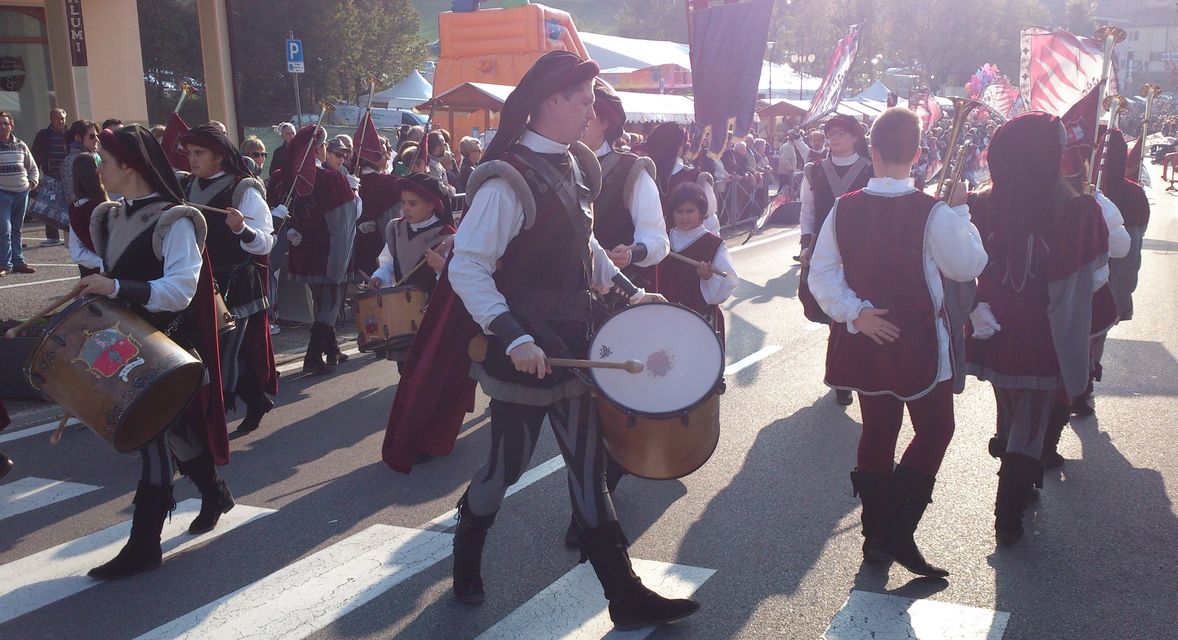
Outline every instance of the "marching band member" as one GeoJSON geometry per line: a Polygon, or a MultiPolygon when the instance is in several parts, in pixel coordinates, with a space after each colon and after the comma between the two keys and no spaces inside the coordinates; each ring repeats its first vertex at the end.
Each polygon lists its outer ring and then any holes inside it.
{"type": "Polygon", "coordinates": [[[391,220],[400,216],[398,199],[394,194],[398,178],[386,172],[391,157],[383,153],[380,161],[377,165],[362,157],[359,161],[360,184],[358,190],[362,206],[357,225],[357,232],[354,242],[353,268],[365,274],[373,274],[379,265],[378,258],[385,246],[384,229],[391,220]]]}
{"type": "Polygon", "coordinates": [[[1116,129],[1108,133],[1109,142],[1105,152],[1105,166],[1102,190],[1121,212],[1124,220],[1124,226],[1131,238],[1131,246],[1125,257],[1109,260],[1110,282],[1121,320],[1126,321],[1133,318],[1132,295],[1137,286],[1141,262],[1141,254],[1144,236],[1150,217],[1150,206],[1142,185],[1124,176],[1128,152],[1122,132],[1116,129]]]}
{"type": "Polygon", "coordinates": [[[134,123],[115,131],[105,130],[100,133],[101,172],[104,185],[124,196],[118,203],[104,203],[95,209],[90,226],[91,237],[104,271],[81,279],[81,293],[124,300],[137,309],[146,319],[184,348],[195,348],[206,367],[209,380],[181,417],[140,451],[142,465],[129,540],[114,559],[90,571],[89,576],[101,579],[122,578],[161,566],[160,537],[164,521],[175,505],[172,495],[172,458],[200,490],[201,510],[188,529],[191,534],[207,532],[215,526],[221,514],[233,508],[233,497],[213,466],[227,464],[230,455],[220,379],[211,264],[205,251],[207,223],[198,210],[182,205],[182,191],[162,149],[147,129],[134,123]]]}
{"type": "Polygon", "coordinates": [[[226,407],[232,409],[238,396],[246,405],[246,414],[237,430],[245,434],[257,429],[263,416],[274,407],[272,396],[277,394],[277,377],[266,309],[270,307],[268,291],[268,256],[275,242],[272,218],[265,197],[265,188],[245,164],[243,157],[218,127],[206,124],[191,128],[179,141],[186,151],[191,173],[178,175],[188,202],[226,210],[228,215],[211,213],[206,216],[208,227],[207,247],[217,285],[235,322],[235,327],[221,335],[221,375],[226,407]]]}
{"type": "MultiPolygon", "coordinates": [[[[954,430],[953,391],[954,375],[942,277],[958,282],[971,282],[984,268],[987,256],[976,228],[971,224],[962,186],[952,207],[914,188],[910,170],[919,155],[920,125],[917,115],[907,109],[890,108],[876,120],[872,129],[871,158],[874,172],[864,189],[837,198],[822,225],[810,262],[811,289],[822,309],[833,321],[827,357],[826,384],[859,393],[863,429],[851,482],[862,503],[863,551],[865,560],[894,560],[918,576],[943,577],[949,573],[926,562],[914,540],[914,533],[931,498],[937,473],[954,430]],[[916,434],[893,470],[895,450],[906,406],[916,434]]],[[[835,134],[831,142],[837,145],[844,136],[835,134]]]]}
{"type": "Polygon", "coordinates": [[[707,230],[703,225],[709,214],[707,198],[702,188],[695,183],[683,183],[672,192],[668,201],[668,207],[672,212],[674,226],[669,232],[671,250],[699,262],[699,266],[695,267],[677,260],[666,260],[660,266],[660,291],[669,301],[684,305],[706,318],[720,336],[721,342],[725,342],[725,325],[720,305],[730,297],[739,283],[739,279],[727,248],[720,236],[707,230]],[[726,276],[716,275],[715,270],[726,272],[726,276]]]}
{"type": "Polygon", "coordinates": [[[594,404],[583,378],[567,369],[553,371],[546,363],[546,355],[584,356],[591,322],[590,291],[619,287],[633,303],[663,299],[635,287],[613,264],[592,235],[590,201],[600,187],[600,167],[592,151],[578,142],[593,117],[593,82],[599,67],[563,50],[542,55],[505,101],[499,130],[467,186],[471,205],[458,232],[448,274],[454,291],[488,338],[486,360],[472,371],[491,398],[492,448],[486,465],[478,471],[459,503],[459,521],[454,540],[454,593],[461,602],[478,603],[485,598],[480,566],[485,539],[507,490],[525,471],[546,416],[550,421],[568,467],[574,515],[582,531],[582,557],[590,561],[603,587],[615,629],[630,629],[677,620],[698,610],[695,601],[665,599],[643,585],[632,569],[623,534],[604,484],[605,453],[594,404]]]}
{"type": "MultiPolygon", "coordinates": [[[[428,174],[416,173],[397,181],[393,196],[401,202],[400,209],[403,215],[389,222],[384,232],[385,246],[379,257],[379,266],[368,282],[369,287],[377,289],[397,283],[416,286],[429,293],[433,292],[449,251],[437,246],[456,232],[449,206],[449,197],[438,181],[428,174]]],[[[401,362],[406,354],[404,350],[390,350],[386,357],[401,362]]]]}
{"type": "Polygon", "coordinates": [[[1099,283],[1095,273],[1107,262],[1108,231],[1096,200],[1070,190],[1061,178],[1062,126],[1059,118],[1040,112],[1027,112],[1005,123],[995,133],[988,154],[993,186],[970,196],[970,208],[990,259],[978,280],[977,305],[969,319],[974,331],[967,342],[968,372],[993,384],[997,405],[997,436],[990,441],[990,452],[1001,459],[995,509],[995,536],[1002,545],[1016,542],[1023,535],[1022,515],[1042,477],[1042,458],[1051,410],[1061,386],[1073,398],[1084,390],[1089,376],[1093,297],[1099,283]]]}
{"type": "Polygon", "coordinates": [[[308,179],[299,175],[300,164],[309,145],[315,161],[311,194],[305,197],[296,193],[289,208],[289,228],[286,232],[290,244],[288,269],[292,279],[306,283],[310,289],[314,310],[314,321],[303,365],[304,371],[316,374],[327,374],[340,362],[347,360],[336,342],[335,325],[343,301],[345,280],[351,256],[359,210],[359,200],[347,177],[340,170],[348,154],[341,143],[334,144],[329,153],[325,131],[313,125],[307,125],[292,140],[288,165],[283,170],[283,192],[289,189],[292,179],[308,179]]]}
{"type": "Polygon", "coordinates": [[[645,147],[656,166],[656,178],[660,195],[664,202],[665,225],[670,225],[671,212],[666,208],[665,203],[674,189],[681,184],[691,182],[698,184],[705,192],[709,205],[709,214],[704,226],[708,231],[719,234],[720,225],[717,215],[717,198],[714,183],[717,178],[698,167],[690,168],[681,159],[689,146],[687,133],[682,126],[672,123],[664,123],[657,126],[650,134],[645,143],[645,147]]]}
{"type": "Polygon", "coordinates": [[[68,172],[71,176],[73,194],[79,197],[69,206],[69,219],[70,227],[67,242],[72,260],[78,264],[80,275],[84,277],[101,271],[101,260],[95,253],[89,230],[89,223],[94,210],[101,204],[109,200],[100,176],[97,155],[88,153],[81,153],[74,156],[68,172]]]}
{"type": "Polygon", "coordinates": [[[669,251],[666,227],[658,186],[655,181],[655,165],[650,159],[617,150],[613,147],[622,136],[626,117],[621,101],[608,83],[598,77],[594,84],[596,117],[591,120],[581,142],[594,151],[602,167],[602,191],[594,203],[594,235],[600,245],[609,252],[611,260],[638,286],[653,290],[658,288],[657,267],[669,251]]]}
{"type": "MultiPolygon", "coordinates": [[[[820,231],[836,199],[845,194],[864,188],[873,176],[872,162],[868,155],[867,144],[862,127],[851,116],[835,115],[822,126],[830,151],[829,156],[806,164],[801,188],[800,239],[802,248],[798,259],[802,266],[797,297],[803,306],[805,317],[820,324],[831,324],[830,318],[824,313],[809,287],[810,259],[820,231]]],[[[836,403],[848,407],[852,402],[851,391],[844,389],[835,389],[836,403]]]]}

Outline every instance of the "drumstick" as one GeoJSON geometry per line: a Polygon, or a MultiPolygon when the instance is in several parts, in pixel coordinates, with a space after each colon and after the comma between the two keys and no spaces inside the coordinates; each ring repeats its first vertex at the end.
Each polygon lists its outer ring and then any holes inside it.
{"type": "Polygon", "coordinates": [[[609,361],[596,361],[577,359],[553,358],[546,358],[546,363],[551,366],[564,367],[591,368],[616,369],[624,370],[633,374],[641,373],[644,369],[643,363],[636,360],[628,360],[623,362],[609,361]]]}
{"type": "Polygon", "coordinates": [[[51,436],[49,440],[52,445],[57,445],[61,439],[68,422],[72,416],[67,412],[65,412],[62,417],[57,428],[51,436]]]}
{"type": "MultiPolygon", "coordinates": [[[[425,258],[422,258],[405,276],[393,285],[395,287],[403,284],[427,262],[425,258]]],[[[450,235],[437,245],[431,248],[431,250],[436,250],[439,248],[444,246],[448,250],[449,246],[448,245],[452,243],[454,235],[450,235]]]]}
{"type": "MultiPolygon", "coordinates": [[[[223,215],[227,215],[230,213],[226,210],[196,203],[186,202],[186,205],[205,212],[216,213],[223,215]]],[[[245,216],[243,212],[243,218],[246,220],[254,220],[253,216],[245,216]]]]}
{"type": "MultiPolygon", "coordinates": [[[[669,252],[668,257],[676,259],[684,263],[698,268],[701,263],[676,252],[669,252]]],[[[713,267],[713,273],[726,278],[729,274],[713,267]]]]}
{"type": "Polygon", "coordinates": [[[77,296],[82,287],[80,283],[71,288],[70,292],[59,298],[49,305],[37,312],[29,319],[10,329],[5,332],[5,336],[10,339],[17,337],[22,331],[32,325],[45,316],[56,311],[59,308],[77,296]]]}

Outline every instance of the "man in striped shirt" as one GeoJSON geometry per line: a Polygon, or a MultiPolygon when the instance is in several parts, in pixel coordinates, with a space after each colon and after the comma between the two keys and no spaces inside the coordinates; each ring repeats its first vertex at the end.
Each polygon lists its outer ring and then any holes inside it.
{"type": "Polygon", "coordinates": [[[9,112],[0,110],[0,277],[6,276],[11,272],[32,274],[35,270],[24,262],[21,243],[21,229],[27,206],[29,192],[36,187],[40,179],[40,172],[27,145],[13,134],[14,120],[9,112]]]}
{"type": "MultiPolygon", "coordinates": [[[[66,136],[66,124],[67,112],[61,108],[55,108],[50,111],[50,125],[36,134],[31,148],[34,160],[42,173],[60,181],[63,162],[69,151],[69,146],[66,136]]],[[[48,223],[45,227],[46,240],[42,241],[41,246],[52,246],[62,243],[58,228],[48,223]]]]}

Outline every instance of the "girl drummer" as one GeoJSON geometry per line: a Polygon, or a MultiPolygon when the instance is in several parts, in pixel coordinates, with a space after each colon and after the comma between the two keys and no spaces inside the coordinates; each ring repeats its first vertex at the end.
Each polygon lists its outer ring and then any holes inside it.
{"type": "Polygon", "coordinates": [[[668,208],[672,213],[670,236],[671,251],[699,262],[697,267],[676,259],[664,260],[660,265],[660,291],[669,301],[681,304],[703,315],[724,339],[724,321],[719,305],[729,298],[740,281],[722,237],[705,229],[704,222],[709,216],[708,200],[703,189],[695,183],[683,183],[674,189],[668,201],[668,208]],[[728,274],[721,277],[718,272],[728,274]]]}
{"type": "Polygon", "coordinates": [[[456,232],[446,196],[439,181],[423,173],[415,173],[397,182],[393,197],[401,201],[402,217],[390,221],[385,230],[385,246],[378,259],[380,265],[369,280],[369,286],[375,289],[395,283],[414,285],[431,292],[445,263],[447,249],[437,246],[456,232]]]}

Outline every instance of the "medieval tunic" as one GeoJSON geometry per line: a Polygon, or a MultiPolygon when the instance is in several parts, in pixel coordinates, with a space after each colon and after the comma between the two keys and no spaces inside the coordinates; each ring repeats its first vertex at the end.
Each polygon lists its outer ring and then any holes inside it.
{"type": "Polygon", "coordinates": [[[358,199],[342,173],[319,166],[316,170],[312,193],[305,197],[297,195],[292,200],[288,225],[303,237],[298,246],[291,245],[289,249],[288,268],[291,278],[308,284],[313,295],[315,321],[334,326],[343,298],[342,286],[350,262],[358,215],[358,199]]]}
{"type": "Polygon", "coordinates": [[[606,143],[595,152],[602,167],[602,191],[594,203],[594,235],[602,247],[608,251],[620,245],[642,244],[646,250],[646,255],[625,268],[623,272],[639,286],[655,288],[657,281],[656,268],[667,254],[668,244],[666,228],[657,185],[654,179],[652,162],[632,154],[615,151],[606,143]]]}
{"type": "MultiPolygon", "coordinates": [[[[457,235],[448,274],[451,284],[474,320],[488,336],[487,360],[472,371],[492,400],[492,459],[476,474],[468,491],[468,507],[476,514],[494,513],[507,489],[526,468],[545,417],[549,418],[568,467],[574,515],[580,527],[591,529],[617,519],[603,485],[605,452],[598,429],[596,409],[582,377],[558,368],[542,379],[515,371],[506,353],[519,345],[533,340],[551,356],[585,357],[589,339],[590,289],[608,291],[619,272],[593,236],[589,197],[596,188],[589,177],[600,170],[592,153],[580,144],[575,159],[568,147],[528,130],[502,160],[481,163],[471,180],[476,189],[469,209],[457,235]],[[493,334],[493,327],[504,313],[516,318],[528,333],[508,342],[493,334]],[[561,178],[560,190],[551,188],[553,173],[561,178]],[[527,203],[517,191],[526,189],[534,200],[527,203]],[[499,171],[487,180],[479,173],[499,171]]],[[[631,299],[645,295],[640,289],[631,299]]]]}
{"type": "MultiPolygon", "coordinates": [[[[800,228],[802,237],[811,236],[811,248],[815,245],[829,213],[838,197],[865,187],[873,174],[871,161],[854,154],[843,158],[831,157],[806,165],[802,188],[800,228]]],[[[812,266],[803,269],[800,275],[798,297],[807,318],[817,323],[830,324],[830,318],[823,312],[811,291],[809,283],[809,276],[812,266]]]]}
{"type": "Polygon", "coordinates": [[[970,223],[968,207],[953,208],[915,189],[911,179],[872,178],[865,189],[840,197],[824,223],[812,256],[810,277],[813,291],[822,308],[833,320],[827,356],[826,383],[834,388],[859,391],[865,431],[859,447],[859,469],[866,472],[890,472],[904,404],[908,406],[917,435],[901,462],[928,476],[935,476],[953,430],[951,334],[946,311],[943,277],[958,282],[970,282],[983,270],[987,259],[977,229],[970,223]],[[889,309],[885,319],[901,328],[898,340],[880,345],[858,332],[851,323],[867,308],[889,309]]]}
{"type": "MultiPolygon", "coordinates": [[[[456,233],[453,227],[444,223],[435,216],[418,224],[409,223],[404,217],[389,221],[384,232],[385,246],[378,258],[379,266],[372,275],[380,279],[383,287],[390,287],[399,282],[424,259],[426,251],[442,242],[446,236],[456,233]]],[[[431,293],[437,282],[437,273],[427,265],[423,265],[414,272],[404,284],[416,286],[431,293]]]]}
{"type": "Polygon", "coordinates": [[[1057,389],[1063,387],[1069,396],[1078,396],[1087,386],[1090,367],[1090,337],[1092,332],[1093,295],[1099,286],[1098,271],[1107,262],[1108,230],[1097,202],[1092,197],[1060,195],[1047,227],[1031,240],[1042,245],[1035,262],[1029,263],[1022,274],[1010,268],[1009,252],[1026,252],[1026,247],[1006,246],[1008,230],[1001,228],[1002,219],[991,203],[991,192],[971,195],[970,206],[991,260],[979,278],[977,296],[978,308],[971,317],[976,334],[967,341],[968,372],[993,384],[998,402],[998,437],[1008,443],[1006,451],[1040,459],[1047,419],[1057,389]],[[989,338],[977,337],[978,324],[999,327],[989,338]]]}
{"type": "Polygon", "coordinates": [[[711,263],[715,270],[727,272],[727,278],[715,273],[709,280],[700,279],[695,267],[678,260],[666,260],[660,267],[660,293],[670,301],[683,305],[697,312],[710,322],[724,341],[724,320],[719,305],[729,298],[740,282],[725,244],[719,236],[700,226],[688,231],[673,229],[669,233],[671,248],[674,252],[698,261],[711,263]]]}
{"type": "Polygon", "coordinates": [[[367,274],[373,274],[379,267],[378,258],[385,246],[385,230],[389,222],[400,216],[398,199],[394,197],[394,191],[398,178],[392,175],[382,174],[369,167],[361,169],[361,179],[358,193],[363,207],[357,223],[358,226],[366,222],[374,222],[375,229],[369,232],[358,229],[354,244],[353,268],[367,274]]]}

